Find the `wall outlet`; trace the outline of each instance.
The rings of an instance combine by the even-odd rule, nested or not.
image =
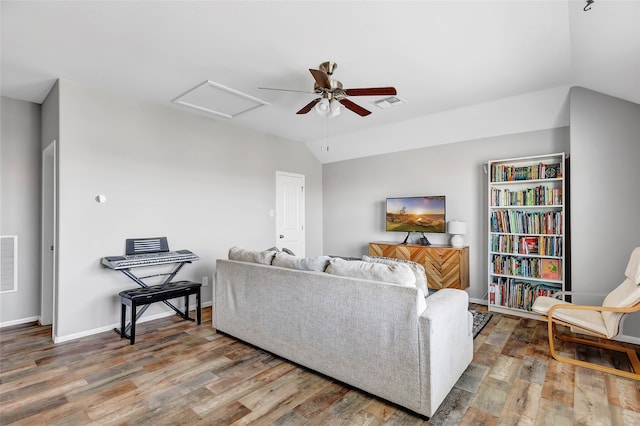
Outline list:
[[[204,276],[206,277],[202,277],[202,286],[207,286],[209,285],[209,281],[208,277]]]

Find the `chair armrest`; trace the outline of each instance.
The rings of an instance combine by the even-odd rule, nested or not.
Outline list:
[[[640,302],[635,305],[630,307],[614,307],[596,306],[584,305],[562,304],[555,305],[549,308],[547,313],[547,317],[551,320],[554,311],[560,309],[585,310],[605,312],[630,313],[640,311]]]
[[[605,297],[608,295],[605,293],[595,293],[585,292],[565,291],[562,291],[554,293],[553,298],[557,299],[563,296],[568,295],[575,295],[592,296],[596,296]]]

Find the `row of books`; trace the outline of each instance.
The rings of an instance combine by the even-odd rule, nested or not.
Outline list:
[[[562,173],[560,169],[560,163],[547,164],[543,163],[538,163],[540,164],[525,166],[514,166],[494,164],[491,167],[491,181],[496,182],[515,181],[530,180],[561,177]]]
[[[491,206],[534,206],[557,205],[562,205],[562,192],[561,188],[554,188],[540,185],[539,186],[518,191],[507,189],[491,188]]]
[[[504,210],[496,210],[491,213],[490,223],[491,232],[513,233],[526,234],[562,234],[562,211],[536,212],[510,211]]]
[[[542,296],[552,297],[561,288],[547,284],[533,283],[510,278],[497,278],[489,287],[489,304],[494,305],[531,311],[531,307],[537,297]]]
[[[554,280],[560,279],[560,263],[558,259],[540,258],[527,258],[505,255],[492,255],[491,272],[495,274]]]
[[[547,256],[562,256],[562,237],[530,236],[502,235],[493,235],[491,239],[491,251],[495,252],[519,254],[537,254]]]

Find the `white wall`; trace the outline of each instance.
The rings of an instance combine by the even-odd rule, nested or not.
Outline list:
[[[570,93],[571,135],[571,218],[572,276],[573,290],[586,292],[607,293],[623,281],[625,268],[632,250],[640,245],[640,151],[640,105],[615,98],[575,86]],[[623,335],[640,338],[640,312],[627,316],[624,325]],[[596,303],[588,301],[582,302],[578,303]]]
[[[275,170],[299,173],[306,175],[307,255],[319,255],[322,251],[322,220],[321,165],[303,144],[288,141],[236,127],[230,122],[198,116],[94,90],[63,79],[59,83],[60,113],[59,169],[59,309],[58,338],[64,339],[114,324],[119,320],[120,307],[117,292],[137,286],[120,273],[101,267],[100,257],[124,253],[125,238],[167,236],[171,249],[190,249],[202,259],[185,267],[177,278],[200,281],[203,276],[213,276],[216,258],[226,258],[228,249],[234,245],[257,249],[275,246],[275,220],[269,216],[269,210],[275,208]],[[168,310],[163,304],[154,304],[148,311],[152,313]],[[204,289],[203,301],[211,301],[211,286]],[[99,194],[106,195],[106,203],[99,204],[93,199]]]
[[[0,293],[0,324],[8,325],[23,320],[35,320],[40,314],[40,189],[41,185],[40,146],[40,106],[33,103],[2,97],[1,103],[0,170],[0,235],[18,235],[18,292]]]
[[[447,220],[457,219],[468,221],[468,233],[465,237],[465,244],[470,245],[470,298],[483,300],[487,291],[487,245],[486,241],[487,207],[487,178],[483,166],[488,160],[569,151],[569,129],[563,128],[494,137],[326,164],[323,166],[324,216],[324,250],[326,254],[359,256],[368,252],[368,241],[387,241],[402,242],[406,234],[384,232],[384,202],[387,197],[403,196],[446,195]],[[427,234],[433,244],[448,244],[449,235]]]

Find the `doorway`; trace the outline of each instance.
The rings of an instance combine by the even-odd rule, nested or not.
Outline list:
[[[276,247],[280,249],[286,248],[292,251],[297,257],[305,257],[305,176],[300,174],[276,171]]]

